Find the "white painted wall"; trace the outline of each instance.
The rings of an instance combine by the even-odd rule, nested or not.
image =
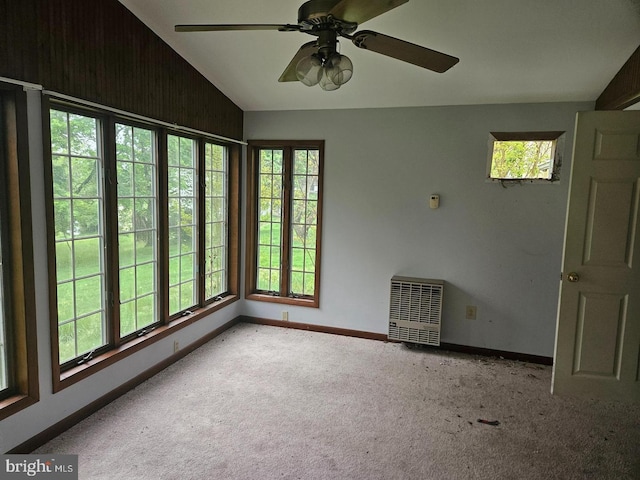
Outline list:
[[[553,353],[560,269],[575,114],[579,110],[593,110],[593,103],[498,105],[325,111],[249,112],[245,114],[245,139],[322,139],[326,141],[320,309],[293,307],[246,300],[242,312],[256,317],[281,319],[283,310],[289,310],[289,321],[383,333],[388,332],[389,280],[396,274],[445,280],[442,342],[552,357]],[[489,131],[530,131],[557,130],[567,131],[560,182],[546,185],[530,184],[507,188],[485,181]],[[431,193],[441,194],[440,209],[429,210],[428,199]],[[465,320],[465,305],[477,305],[477,320]]]
[[[0,453],[4,453],[77,411],[169,357],[173,354],[173,341],[178,340],[182,349],[239,315],[241,300],[179,331],[80,382],[57,393],[52,394],[52,376],[48,300],[46,238],[43,234],[46,230],[41,117],[40,93],[32,90],[29,94],[29,137],[34,248],[35,277],[40,401],[27,409],[0,421]]]
[[[326,143],[321,307],[317,310],[242,300],[58,393],[52,394],[47,281],[42,136],[39,92],[29,92],[29,121],[40,398],[38,403],[0,422],[0,453],[13,448],[172,355],[174,339],[185,347],[240,314],[277,319],[286,308],[292,321],[382,333],[387,331],[389,279],[395,274],[445,279],[443,342],[549,356],[553,354],[558,285],[575,111],[592,109],[592,103],[482,106],[305,112],[250,112],[245,115],[246,139],[324,139]],[[566,130],[565,161],[559,184],[518,186],[507,189],[485,182],[488,132],[511,130]],[[478,306],[478,318],[474,321],[464,320],[465,304]],[[439,192],[442,206],[437,210],[428,209],[428,195]]]

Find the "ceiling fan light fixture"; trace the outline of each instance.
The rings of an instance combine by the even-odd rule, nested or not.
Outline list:
[[[340,84],[334,83],[331,78],[332,71],[332,67],[327,68],[325,65],[322,70],[322,74],[319,82],[319,86],[326,91],[331,91],[336,90],[340,88]]]
[[[321,61],[316,54],[314,54],[302,58],[297,64],[296,69],[296,76],[300,82],[307,86],[312,86],[316,85],[320,82],[323,70]]]
[[[325,63],[325,68],[329,77],[334,84],[341,85],[347,83],[351,78],[353,74],[353,65],[351,61],[347,56],[336,53],[329,57]]]

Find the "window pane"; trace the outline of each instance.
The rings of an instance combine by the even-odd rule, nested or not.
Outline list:
[[[554,168],[554,157],[556,140],[508,140],[504,141],[494,140],[491,162],[490,178],[501,179],[551,179]]]
[[[70,166],[67,157],[54,155],[52,159],[52,165],[54,182],[53,187],[54,197],[69,197],[70,187]]]
[[[282,204],[283,194],[282,189],[283,179],[282,168],[284,153],[283,149],[261,149],[259,160],[259,189],[257,203],[259,211],[258,235],[257,256],[258,279],[257,284],[258,290],[280,292],[280,258],[279,251],[281,243]]]
[[[103,185],[103,162],[100,151],[99,122],[96,118],[51,109],[50,116],[52,159],[52,180],[55,199],[54,210],[54,223],[56,242],[56,274],[58,315],[59,361],[64,363],[106,344],[105,323],[105,304],[104,227],[102,219],[104,210]]]
[[[121,296],[120,311],[120,332],[121,338],[136,331],[136,304],[135,300],[127,301],[123,301]]]
[[[57,287],[57,297],[58,319],[59,325],[73,320],[75,316],[75,283],[72,281],[64,283],[59,283]]]
[[[228,209],[227,205],[228,193],[228,151],[227,147],[209,143],[205,143],[205,224],[204,228],[205,236],[205,295],[207,300],[224,293],[228,290],[226,275],[228,254]]]
[[[77,320],[77,347],[80,352],[89,352],[103,345],[103,334],[102,319],[101,315],[99,313],[83,317]]]
[[[157,246],[158,236],[156,216],[157,208],[157,183],[156,156],[153,139],[155,135],[153,131],[124,124],[116,124],[116,152],[118,195],[119,266],[120,294],[120,337],[125,336],[158,321],[157,314],[157,284],[158,269]]]
[[[95,118],[76,114],[67,114],[68,121],[69,137],[69,151],[71,155],[83,156],[95,159],[98,155],[97,150],[98,143],[97,126],[98,124]]]
[[[170,266],[169,279],[169,313],[174,314],[194,306],[197,302],[197,290],[194,286],[197,278],[197,224],[197,199],[196,195],[197,161],[197,144],[195,140],[176,136],[168,135],[167,139],[168,149],[168,172],[169,228],[169,242],[170,246],[169,259]]]
[[[315,295],[315,283],[316,233],[318,216],[319,162],[319,150],[313,149],[295,149],[294,155],[292,185],[291,236],[291,265],[290,288],[293,295],[310,296]]]

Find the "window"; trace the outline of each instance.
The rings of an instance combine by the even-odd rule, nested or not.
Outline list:
[[[28,148],[26,141],[27,122],[26,117],[26,94],[16,86],[0,83],[0,420],[36,402],[39,398],[35,326],[35,301],[29,179]]]
[[[246,288],[247,298],[318,307],[319,303],[320,253],[322,198],[323,141],[291,141],[281,142],[263,141],[249,143],[251,153],[248,170],[247,283]]]
[[[155,323],[158,316],[158,257],[157,156],[154,131],[116,122],[116,154],[118,209],[118,243],[119,265],[120,337],[125,337]]]
[[[104,164],[100,134],[102,122],[92,116],[75,114],[58,110],[50,110],[52,176],[55,235],[57,311],[60,362],[64,363],[101,348],[107,343],[105,290],[106,292],[104,197],[103,178]]]
[[[228,206],[228,150],[218,144],[205,143],[205,218],[204,222],[205,238],[204,250],[205,254],[205,300],[210,300],[223,294],[227,289],[227,262],[229,257],[228,240],[228,227],[229,223]]]
[[[196,303],[197,245],[197,212],[196,181],[197,143],[192,139],[169,135],[168,140],[168,169],[169,187],[168,192],[169,210],[169,313],[173,314],[191,307]]]
[[[489,141],[488,179],[500,181],[527,181],[532,182],[549,181],[558,181],[564,138],[563,132],[492,132]]]
[[[106,112],[49,101],[50,162],[47,174],[51,205],[49,214],[50,271],[55,272],[51,281],[54,370],[54,389],[62,388],[163,336],[237,299],[238,287],[238,219],[229,212],[238,210],[239,147],[217,142],[207,137],[179,135],[158,126],[114,116]]]

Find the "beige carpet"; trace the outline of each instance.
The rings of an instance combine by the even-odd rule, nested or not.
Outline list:
[[[551,368],[519,362],[420,349],[408,349],[403,345],[266,326],[239,324],[34,452],[79,454],[80,479],[460,479],[640,479],[640,406],[553,397],[549,394]],[[500,422],[497,426],[478,423],[478,419]]]

